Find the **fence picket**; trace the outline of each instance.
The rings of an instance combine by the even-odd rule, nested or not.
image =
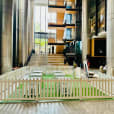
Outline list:
[[[112,96],[112,78],[111,80],[111,98]]]
[[[79,92],[78,89],[79,85],[79,81],[77,79],[76,81],[76,96],[78,97]]]
[[[65,97],[65,79],[64,78],[63,83],[64,93],[63,91],[64,94],[64,99]]]
[[[35,80],[33,78],[32,83],[33,87],[32,88],[32,97],[34,100],[35,94]]]
[[[93,97],[94,95],[94,79],[93,81]]]
[[[29,97],[31,100],[31,80],[29,80]]]
[[[96,98],[97,96],[97,78],[96,80]]]
[[[110,84],[110,80],[108,80],[108,96],[110,96],[110,86],[109,88]]]
[[[8,99],[10,95],[10,80],[7,80],[8,86]]]
[[[100,90],[101,92],[100,84],[101,80],[99,80],[99,97],[100,95]]]
[[[86,81],[87,85],[86,90],[86,95],[88,98],[88,78]]]
[[[42,80],[40,80],[40,99],[42,96]]]
[[[104,91],[103,93],[104,89],[103,91],[104,86],[103,82],[105,81],[102,79],[102,97],[103,95]]]
[[[73,97],[75,97],[75,80],[73,80]]]
[[[70,80],[70,97],[72,97],[72,80]]]
[[[56,80],[57,84],[56,89],[57,87],[57,99],[59,96],[59,80]]]
[[[3,93],[2,92],[3,82],[1,81],[0,80],[1,86],[1,100],[3,96],[2,95]]]
[[[5,79],[4,84],[4,99],[6,99],[6,84],[7,84]]]
[[[47,97],[48,99],[49,91],[49,80],[47,80]]]
[[[39,86],[39,80],[36,80],[36,99],[38,99],[38,98],[39,90],[38,92]]]
[[[36,80],[32,79],[34,80],[4,80],[6,81],[0,80],[0,99],[3,100],[9,100],[13,99],[18,100],[30,100],[47,99],[66,99],[81,98],[79,99],[86,98],[102,98],[113,97],[112,92],[112,81],[114,81],[114,80],[110,79],[89,79],[71,80],[67,79],[55,80]],[[96,93],[95,91],[96,89]],[[105,93],[105,97],[104,95]],[[39,96],[40,94],[40,98]]]
[[[13,98],[13,83],[14,81],[12,79],[11,84],[12,82],[11,89],[12,89],[11,94],[11,98]]]
[[[90,82],[90,86],[89,90],[90,88],[89,94],[90,98],[92,96],[91,93],[91,80]]]
[[[18,97],[21,98],[21,94],[19,93],[21,93],[20,84],[21,83],[19,79],[18,84],[18,89],[19,87],[18,93]]]
[[[106,87],[107,83],[106,85],[106,78],[105,81],[105,97],[107,93],[106,90],[107,90]]]
[[[17,80],[15,80],[15,98],[17,98]]]
[[[50,86],[51,86],[50,88],[51,92],[50,90],[50,95],[52,98],[52,80],[50,80]]]
[[[45,80],[43,80],[43,96],[45,99]]]
[[[53,80],[54,90],[53,95],[54,93],[54,99],[55,97],[55,80]]]
[[[85,80],[83,80],[83,95],[85,98]]]

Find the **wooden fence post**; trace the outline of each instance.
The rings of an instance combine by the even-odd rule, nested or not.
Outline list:
[[[80,78],[80,89],[79,87],[80,92],[79,97],[81,101],[82,98],[82,78]]]

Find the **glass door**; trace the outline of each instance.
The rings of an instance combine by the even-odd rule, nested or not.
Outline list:
[[[41,38],[40,41],[40,54],[45,54],[46,56],[47,53],[48,41],[49,40],[45,38]]]
[[[36,54],[43,55],[41,54],[45,55],[48,54],[48,42],[47,33],[43,33],[39,32],[41,33],[35,33],[35,50]]]

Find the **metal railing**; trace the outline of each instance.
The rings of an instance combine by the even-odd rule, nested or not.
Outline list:
[[[35,32],[34,34],[34,38],[43,38],[47,39],[48,37],[48,33],[44,32]]]
[[[76,23],[75,20],[71,19],[73,20],[63,19],[57,19],[59,20],[52,19],[48,19],[48,23],[49,25],[58,24],[56,25],[63,24],[75,24]]]
[[[56,39],[56,33],[48,33],[48,38],[51,38]]]

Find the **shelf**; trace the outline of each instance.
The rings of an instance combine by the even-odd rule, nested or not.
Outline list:
[[[48,12],[54,12],[61,13],[65,13],[66,9],[65,7],[52,7],[48,6]]]

